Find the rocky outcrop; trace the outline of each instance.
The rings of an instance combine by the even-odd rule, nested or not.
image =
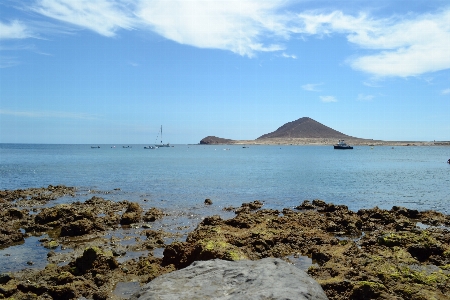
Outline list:
[[[46,188],[35,188],[12,190],[0,190],[0,200],[3,200],[11,202],[15,201],[15,203],[19,205],[26,206],[42,205],[52,200],[65,196],[74,196],[76,189],[73,187],[67,187],[63,185],[59,185],[55,186],[50,185]]]
[[[139,204],[131,202],[132,203],[129,203],[127,208],[120,221],[121,226],[122,225],[130,225],[130,224],[139,222],[141,219],[141,215],[143,211]]]
[[[250,210],[249,204],[245,203],[239,208],[234,209],[236,216],[230,219],[223,219],[219,216],[206,217],[194,231],[189,233],[185,242],[177,242],[166,246],[162,266],[173,266],[178,269],[188,266],[195,261],[216,259],[233,260],[251,259],[255,260],[271,257],[283,258],[293,255],[309,256],[315,263],[306,270],[323,288],[328,298],[337,300],[350,299],[449,299],[446,295],[450,294],[450,233],[447,228],[450,224],[450,216],[434,211],[421,212],[401,207],[393,207],[390,211],[378,208],[364,209],[354,212],[343,205],[336,205],[319,200],[305,201],[294,210],[286,208],[282,210],[264,209]]]
[[[234,141],[230,139],[221,138],[213,136],[209,136],[204,138],[200,141],[200,144],[208,145],[213,144],[232,144]]]
[[[134,283],[145,284],[164,274],[188,267],[196,261],[221,260],[233,261],[258,260],[273,257],[295,262],[297,258],[312,259],[312,265],[299,266],[320,284],[327,297],[332,300],[361,299],[449,299],[450,289],[450,216],[436,211],[422,211],[395,206],[390,211],[376,207],[352,212],[344,205],[336,205],[318,199],[300,202],[295,208],[263,209],[263,202],[256,200],[237,207],[225,207],[224,210],[236,212],[234,217],[225,219],[218,215],[204,217],[195,230],[186,230],[187,237],[156,220],[171,215],[174,221],[177,216],[156,208],[143,210],[136,202],[107,200],[95,196],[82,203],[60,204],[52,207],[31,205],[37,202],[29,197],[18,199],[17,196],[35,193],[36,189],[20,191],[1,191],[0,196],[0,248],[5,248],[22,242],[31,235],[40,236],[40,246],[47,248],[47,264],[44,269],[37,263],[23,262],[24,271],[0,274],[0,298],[29,299],[114,299],[113,290],[121,283]],[[2,260],[12,260],[21,253],[7,254]],[[133,224],[120,227],[121,218]],[[210,206],[201,205],[201,209],[206,211]],[[242,272],[238,272],[235,279],[239,280]],[[273,282],[281,276],[273,275]],[[187,228],[177,227],[181,231]]]
[[[129,299],[135,300],[158,299],[319,299],[328,299],[318,283],[304,272],[290,264],[279,259],[267,258],[257,261],[244,260],[233,262],[216,259],[207,261],[199,261],[184,269],[163,275],[155,279],[146,285]]]

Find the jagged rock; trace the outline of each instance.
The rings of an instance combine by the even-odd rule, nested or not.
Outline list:
[[[4,227],[0,228],[0,246],[3,247],[7,246],[14,243],[23,242],[24,240],[25,235],[18,230],[13,228],[12,226],[8,226],[7,224],[4,224]]]
[[[122,225],[128,225],[130,224],[139,222],[141,219],[141,215],[143,211],[139,204],[132,202],[130,202],[127,209],[123,215],[120,221],[121,226]]]
[[[199,261],[184,269],[163,275],[155,279],[146,285],[129,299],[135,300],[154,299],[280,299],[328,299],[318,283],[304,272],[280,259],[268,258],[256,261],[244,260],[232,262],[217,259],[206,261]]]
[[[164,214],[160,209],[156,208],[152,207],[154,208],[150,208],[144,215],[143,220],[146,222],[153,222],[164,217]]]

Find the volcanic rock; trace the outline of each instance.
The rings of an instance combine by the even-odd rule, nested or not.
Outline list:
[[[304,117],[297,120],[287,123],[280,127],[275,131],[261,136],[257,139],[274,138],[323,138],[340,139],[351,138],[351,137],[333,129],[322,124],[308,117]]]
[[[232,262],[216,259],[212,260],[195,262],[187,268],[160,276],[143,287],[139,292],[134,294],[130,299],[134,300],[141,299],[246,299],[328,299],[318,283],[304,272],[290,264],[275,258],[267,258],[257,261],[244,260]]]
[[[226,144],[233,143],[233,140],[229,139],[221,138],[214,136],[210,136],[206,137],[200,141],[200,144]]]
[[[154,208],[150,208],[144,215],[143,220],[146,222],[153,222],[164,217],[164,214],[160,209],[156,208],[152,207]]]
[[[123,215],[120,221],[120,224],[124,225],[128,225],[130,224],[139,222],[141,219],[141,215],[143,211],[139,204],[132,202],[130,202],[127,209]]]

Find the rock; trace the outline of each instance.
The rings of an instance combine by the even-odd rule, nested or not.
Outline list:
[[[219,144],[233,144],[234,141],[230,139],[227,139],[214,136],[207,136],[200,141],[200,144],[204,145]]]
[[[90,233],[94,230],[94,226],[91,220],[83,219],[82,220],[78,220],[68,224],[64,224],[61,228],[61,232],[60,236],[78,236]]]
[[[0,275],[0,284],[5,284],[12,279],[11,275],[7,273],[3,273],[1,274]]]
[[[129,203],[128,207],[124,214],[123,214],[121,219],[120,222],[121,225],[130,225],[130,224],[139,222],[141,219],[141,215],[143,211],[141,207],[136,203],[133,202]]]
[[[300,210],[315,209],[316,207],[314,205],[313,206],[309,200],[304,200],[302,204],[296,207],[296,209]]]
[[[95,247],[91,247],[84,250],[83,255],[75,260],[75,262],[71,262],[70,265],[72,267],[76,267],[80,274],[84,274],[89,271],[93,272],[94,274],[108,272],[119,267],[118,262],[112,256],[112,252],[110,253],[102,251],[100,248]]]
[[[45,248],[51,249],[55,249],[61,245],[56,241],[52,240],[50,241],[44,242],[43,245]]]
[[[184,269],[160,276],[144,286],[141,290],[133,295],[130,300],[142,299],[246,299],[328,299],[319,284],[304,272],[290,264],[279,259],[271,258],[267,258],[257,261],[243,260],[234,262],[219,260],[199,261]]]
[[[150,208],[144,215],[143,220],[146,222],[153,222],[164,217],[164,214],[160,209],[156,208],[152,207],[154,208]]]
[[[22,233],[18,230],[13,228],[13,227],[3,223],[3,227],[0,228],[0,246],[3,247],[8,246],[15,243],[24,242],[24,234]]]
[[[206,200],[205,198],[204,204],[207,205],[212,205],[213,203],[211,199],[207,198]]]

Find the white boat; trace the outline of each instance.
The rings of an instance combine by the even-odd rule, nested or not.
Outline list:
[[[163,144],[162,137],[162,126],[161,124],[160,132],[161,138],[161,142],[160,144],[156,144],[155,147],[159,148],[164,147],[170,147],[170,144],[169,143],[165,144]]]

